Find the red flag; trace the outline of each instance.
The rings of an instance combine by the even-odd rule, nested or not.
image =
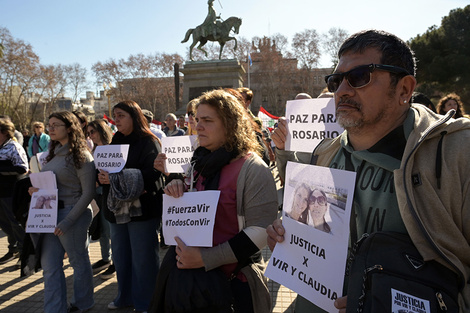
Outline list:
[[[115,124],[114,120],[113,120],[105,114],[104,114],[103,118],[109,122],[110,124],[115,125]]]
[[[258,113],[258,117],[262,122],[263,127],[267,128],[271,131],[273,131],[273,127],[277,122],[279,118],[279,117],[273,115],[268,112],[262,107],[260,107],[260,109]]]

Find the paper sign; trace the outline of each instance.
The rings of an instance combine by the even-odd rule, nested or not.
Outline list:
[[[56,178],[55,174],[51,171],[44,171],[46,172],[32,173],[29,175],[31,182],[32,186],[36,188],[50,190],[56,190],[57,188]]]
[[[109,145],[97,146],[94,152],[94,162],[97,169],[106,171],[109,173],[117,173],[121,171],[124,167],[126,163],[128,155],[129,146],[127,143],[122,145]]]
[[[57,225],[58,196],[57,190],[49,190],[41,189],[33,194],[30,203],[29,213],[26,225],[26,233],[53,233]]]
[[[165,172],[170,173],[185,173],[188,168],[189,168],[191,159],[194,151],[197,146],[196,134],[191,136],[182,136],[164,137],[161,139],[162,143],[162,150],[164,154],[165,152],[167,158],[165,164]]]
[[[288,133],[287,135],[285,149],[289,151],[307,152],[311,153],[314,149],[323,139],[336,137],[342,133],[343,129],[336,123],[334,99],[328,98],[321,98],[317,99],[305,99],[288,101],[286,105],[286,119],[288,123]]]
[[[215,218],[220,191],[216,190],[208,190],[210,191],[190,192],[186,192],[181,198],[176,198],[163,194],[163,212],[162,221],[164,238],[167,245],[176,245],[175,236],[178,236],[187,246],[206,247],[212,247],[213,243],[213,233]]]
[[[46,159],[49,153],[49,151],[45,151],[43,152],[37,153],[36,156],[39,166],[39,171],[46,163]]]
[[[285,229],[284,242],[276,244],[267,268],[265,275],[277,282],[291,289],[318,306],[328,312],[337,312],[334,306],[334,301],[342,295],[344,276],[348,249],[349,225],[356,173],[352,172],[310,165],[288,162],[286,169],[286,180],[284,196],[283,219],[282,223]]]

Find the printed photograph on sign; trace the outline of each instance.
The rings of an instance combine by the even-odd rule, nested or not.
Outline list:
[[[52,190],[40,189],[32,195],[29,209],[28,218],[26,224],[26,233],[53,233],[56,227],[57,223],[57,217],[58,207],[57,196],[58,198],[57,190]]]
[[[323,185],[306,182],[304,178],[300,180],[291,180],[289,183],[295,185],[293,194],[293,198],[291,202],[290,207],[285,209],[285,216],[324,232],[332,235],[342,231],[344,227],[344,217],[348,191],[340,188],[331,188]]]
[[[282,224],[285,230],[284,241],[276,244],[265,273],[267,277],[287,287],[328,312],[334,312],[334,301],[342,295],[349,236],[349,222],[353,200],[355,176],[354,172],[298,163],[288,162],[286,168],[286,173]]]

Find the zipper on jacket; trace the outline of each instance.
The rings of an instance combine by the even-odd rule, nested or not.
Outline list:
[[[440,307],[441,310],[445,312],[447,312],[447,307],[444,301],[441,293],[440,292],[436,292],[436,298]]]

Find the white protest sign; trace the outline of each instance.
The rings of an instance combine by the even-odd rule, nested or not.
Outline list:
[[[265,273],[267,277],[291,289],[328,312],[337,312],[334,306],[334,300],[342,296],[345,266],[347,258],[349,231],[349,222],[353,200],[355,177],[356,173],[352,172],[310,165],[288,162],[286,169],[286,180],[284,197],[283,224],[285,229],[284,242],[276,244]]]
[[[318,99],[306,99],[287,101],[286,108],[286,119],[288,123],[288,132],[285,145],[286,151],[312,152],[317,145],[325,138],[334,138],[341,134],[344,130],[336,123],[335,110],[335,104],[333,98],[320,98]]]
[[[189,166],[193,153],[197,146],[197,138],[196,134],[191,136],[182,136],[164,137],[161,139],[162,143],[162,152],[165,153],[167,158],[165,164],[165,172],[170,173],[185,173]]]
[[[46,172],[32,173],[29,175],[31,182],[32,186],[36,188],[50,190],[56,190],[57,188],[56,177],[54,173],[55,172],[49,171],[44,171]]]
[[[46,163],[46,159],[49,153],[49,151],[45,151],[43,152],[37,153],[36,156],[39,166],[39,171]]]
[[[33,193],[30,204],[28,219],[26,225],[26,233],[53,233],[56,227],[57,223],[58,197],[57,190],[49,190],[41,189],[34,193]]]
[[[94,162],[97,169],[106,171],[109,173],[117,173],[121,171],[124,167],[126,163],[128,155],[129,144],[125,144],[121,145],[109,145],[97,146],[94,152]]]
[[[206,247],[212,247],[213,243],[213,232],[218,201],[221,192],[217,190],[208,190],[210,191],[190,192],[186,192],[181,198],[176,198],[163,194],[163,212],[162,221],[164,238],[167,245],[176,245],[175,236],[178,236],[187,246]]]

